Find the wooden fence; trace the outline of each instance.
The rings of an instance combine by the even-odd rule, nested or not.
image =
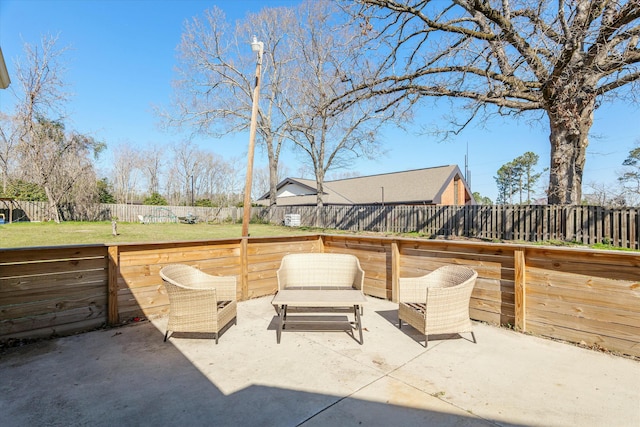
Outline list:
[[[108,221],[114,218],[122,222],[138,222],[143,218],[156,222],[178,221],[177,217],[185,217],[189,215],[197,216],[200,221],[213,222],[234,222],[241,221],[243,209],[234,207],[218,207],[214,208],[185,206],[162,206],[119,204],[98,204],[82,212],[78,212],[73,206],[65,206],[61,209],[62,219],[72,221]],[[48,207],[45,202],[16,201],[12,203],[6,202],[4,206],[0,204],[0,213],[4,213],[7,222],[9,222],[10,212],[9,206],[12,205],[11,220],[15,222],[24,221],[47,221],[48,217]]]
[[[66,334],[95,328],[107,323],[118,324],[139,316],[148,317],[167,314],[168,299],[158,272],[164,265],[177,262],[191,264],[208,273],[235,276],[238,281],[238,298],[242,300],[274,294],[277,288],[276,271],[284,254],[300,252],[326,252],[349,253],[357,256],[365,272],[364,292],[372,297],[397,300],[398,277],[415,277],[429,272],[442,265],[457,264],[474,268],[479,274],[470,304],[470,312],[473,319],[495,324],[512,325],[519,330],[577,343],[584,343],[640,357],[640,253],[540,246],[401,238],[320,234],[304,236],[233,239],[177,243],[73,246],[65,247],[0,249],[0,341],[15,337],[36,337]]]
[[[482,206],[379,206],[280,207],[266,208],[255,214],[275,223],[283,223],[286,214],[300,214],[301,225],[351,231],[373,231],[391,233],[415,233],[429,237],[452,236],[497,240],[536,242],[553,240],[575,242],[586,244],[604,243],[631,249],[640,249],[640,208],[606,208],[598,206],[510,205]]]
[[[536,242],[557,240],[587,244],[603,243],[625,248],[640,250],[640,208],[606,208],[598,206],[508,205],[484,206],[374,206],[280,207],[252,208],[252,217],[276,224],[284,224],[285,215],[292,214],[300,215],[300,225],[304,226],[351,231],[373,231],[391,233],[416,233],[427,237],[450,236],[477,238],[493,241],[497,240]],[[237,222],[242,220],[243,208],[214,208],[179,206],[163,206],[103,204],[96,206],[92,220],[109,220],[114,217],[123,222],[138,222],[142,217],[161,222],[191,215],[197,216],[200,221],[215,222]],[[46,210],[43,202],[19,202],[18,209],[13,210],[13,220],[44,220]],[[70,207],[64,218],[80,220],[75,217]],[[0,213],[5,211],[5,218],[10,212],[0,208]]]

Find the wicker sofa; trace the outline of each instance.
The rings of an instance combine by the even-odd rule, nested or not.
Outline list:
[[[352,324],[359,333],[360,338],[359,343],[363,344],[362,325],[360,317],[363,304],[367,302],[363,292],[364,272],[360,266],[358,258],[348,254],[326,253],[301,253],[287,255],[283,257],[280,268],[277,272],[278,286],[278,292],[272,301],[278,313],[279,323],[277,334],[277,340],[279,344],[282,331],[287,323],[316,323],[322,320],[321,318],[309,321],[287,318],[287,311],[288,307],[297,308],[312,308],[322,311],[333,310],[341,308],[353,308],[354,320]]]
[[[476,342],[469,314],[469,302],[477,277],[477,272],[467,267],[454,265],[441,267],[426,275],[414,278],[399,278],[399,294],[398,325],[401,329],[403,320],[422,333],[425,338],[425,347],[427,347],[429,335],[470,332],[474,343]]]
[[[215,334],[215,341],[217,345],[221,330],[232,321],[237,322],[237,301],[236,278],[232,276],[215,276],[207,274],[191,266],[182,264],[172,264],[161,269],[160,274],[169,297],[170,309],[168,324],[164,339],[166,342],[170,332],[209,333]]]
[[[360,266],[358,258],[353,255],[334,253],[300,253],[285,255],[277,272],[278,290],[289,289],[363,289],[364,272]]]

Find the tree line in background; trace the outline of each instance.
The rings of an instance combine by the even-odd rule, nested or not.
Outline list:
[[[473,118],[485,119],[495,114],[521,116],[535,111],[549,118],[551,153],[546,199],[553,204],[576,204],[582,201],[582,176],[594,110],[610,98],[627,97],[633,103],[640,72],[639,26],[640,6],[637,1],[597,2],[562,2],[554,10],[545,0],[500,2],[462,0],[437,2],[360,0],[356,2],[305,1],[295,7],[265,8],[232,25],[217,7],[187,22],[180,44],[174,95],[171,105],[156,111],[166,127],[176,126],[201,135],[220,139],[249,128],[256,56],[248,49],[248,39],[254,32],[265,46],[257,139],[269,156],[262,182],[274,205],[276,184],[282,179],[281,149],[293,149],[315,177],[319,207],[322,203],[323,185],[327,173],[348,165],[357,157],[375,158],[383,152],[379,131],[386,125],[402,126],[412,120],[412,112],[422,99],[448,97],[459,112],[469,114],[449,122],[444,135],[461,132]],[[72,202],[81,210],[98,201],[233,205],[241,200],[239,178],[245,162],[238,159],[226,161],[185,141],[163,150],[158,147],[138,151],[128,146],[116,147],[109,177],[99,179],[94,160],[103,152],[107,144],[65,128],[69,118],[64,109],[69,97],[63,77],[65,49],[56,48],[56,38],[44,38],[41,46],[25,45],[25,61],[17,66],[15,78],[18,100],[14,115],[1,115],[0,158],[4,196],[47,199],[52,219],[59,220],[59,205]],[[500,193],[496,203],[530,203],[542,172],[535,172],[538,155],[528,152],[498,169],[495,179]],[[620,204],[638,191],[638,151],[631,151],[619,180],[626,193]]]
[[[541,196],[541,189],[544,185],[539,181],[549,169],[537,170],[539,156],[532,152],[527,152],[500,167],[494,179],[498,190],[498,195],[495,204],[545,204],[546,197]],[[640,140],[636,147],[629,151],[627,158],[623,161],[621,169],[614,171],[617,176],[617,184],[587,183],[587,191],[583,194],[582,205],[588,205],[612,207],[640,206]],[[473,193],[476,203],[484,205],[492,205],[493,201],[477,192]]]

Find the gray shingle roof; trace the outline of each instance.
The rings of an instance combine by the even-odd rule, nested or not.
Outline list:
[[[374,204],[381,203],[384,195],[384,202],[390,204],[413,204],[417,203],[434,204],[439,204],[442,193],[456,174],[463,178],[460,170],[455,164],[436,167],[335,180],[324,182],[324,192],[323,203],[328,204]],[[277,186],[281,188],[291,183],[297,183],[313,189],[312,194],[290,197],[278,197],[278,205],[315,205],[317,200],[315,192],[316,184],[315,180],[287,178]],[[261,199],[268,199],[269,195],[267,192]]]

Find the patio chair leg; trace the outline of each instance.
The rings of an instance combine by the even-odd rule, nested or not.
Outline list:
[[[474,344],[478,344],[477,343],[474,332],[472,330],[471,333],[472,339]]]
[[[168,337],[169,331],[170,330],[167,330],[164,337],[164,342],[166,342]]]
[[[215,335],[215,342],[216,346],[218,343],[219,333],[218,331]]]
[[[400,330],[402,327],[402,321],[399,317],[398,320],[398,326]]]
[[[288,306],[287,305],[283,305],[280,312],[281,320],[281,329],[285,329],[286,325],[287,311]]]
[[[428,334],[425,334],[425,348],[427,348],[428,344]]]

